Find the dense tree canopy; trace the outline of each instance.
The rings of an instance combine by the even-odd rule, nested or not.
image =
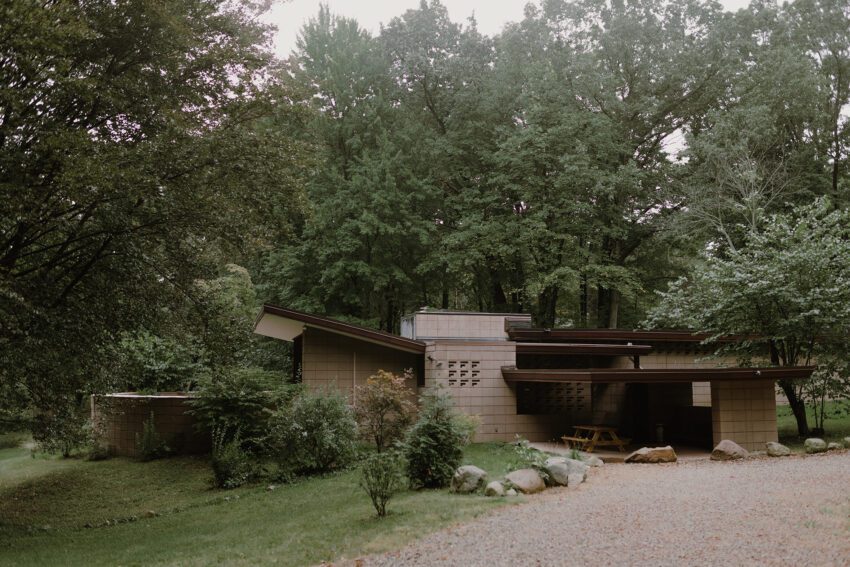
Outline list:
[[[846,202],[846,80],[848,11],[828,2],[798,2],[789,7],[761,1],[733,15],[708,2],[551,0],[527,6],[525,17],[493,39],[480,35],[473,19],[463,25],[451,21],[439,1],[425,2],[392,21],[373,39],[354,22],[323,11],[305,27],[291,62],[296,83],[311,86],[310,99],[319,112],[309,134],[324,154],[323,169],[308,185],[308,208],[299,242],[278,248],[269,258],[265,288],[273,299],[395,330],[400,313],[422,305],[500,311],[530,311],[540,325],[637,326],[659,290],[693,264],[706,242],[734,250],[767,216],[829,193],[837,204]]]
[[[771,215],[760,231],[750,233],[744,245],[723,257],[713,254],[689,276],[680,278],[662,296],[662,302],[652,311],[649,323],[655,326],[693,329],[709,334],[712,340],[731,335],[743,338],[726,346],[725,350],[737,353],[741,358],[767,366],[805,366],[819,363],[830,372],[838,372],[837,380],[846,382],[846,339],[850,330],[850,210],[834,210],[827,200],[819,199],[814,204],[800,207],[795,215]],[[802,400],[807,384],[786,380],[779,382],[796,415],[801,434],[808,433]]]
[[[397,332],[401,314],[421,306],[530,313],[541,326],[636,327],[671,280],[744,256],[774,221],[825,195],[836,212],[848,207],[850,70],[850,6],[834,0],[799,0],[789,5],[759,0],[733,15],[704,0],[541,0],[527,4],[524,17],[491,38],[480,33],[474,20],[453,23],[439,0],[430,0],[390,21],[375,35],[323,8],[302,30],[296,49],[286,61],[275,61],[268,52],[269,29],[258,23],[258,2],[219,0],[42,2],[14,0],[3,7],[0,55],[0,409],[28,408],[45,424],[92,392],[112,387],[178,387],[204,372],[234,367],[282,367],[286,353],[250,339],[250,315],[260,301],[272,301]]]
[[[58,409],[110,384],[120,385],[124,377],[115,375],[110,352],[123,332],[160,326],[188,297],[197,301],[195,279],[213,277],[223,269],[222,255],[241,262],[256,256],[264,241],[285,237],[287,212],[294,208],[300,147],[271,124],[287,105],[286,92],[271,78],[266,42],[268,32],[247,7],[219,0],[183,0],[154,4],[139,1],[43,2],[20,0],[3,5],[0,40],[0,405],[34,408],[45,425]]]

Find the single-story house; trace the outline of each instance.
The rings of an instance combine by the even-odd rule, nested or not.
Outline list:
[[[355,388],[380,369],[399,373],[413,368],[409,386],[414,393],[439,384],[447,389],[458,409],[479,419],[476,441],[511,441],[518,435],[533,441],[551,441],[571,432],[575,424],[608,424],[638,444],[670,443],[709,448],[723,439],[730,439],[749,450],[763,449],[766,442],[777,440],[775,380],[809,377],[813,368],[744,368],[734,366],[734,361],[706,358],[711,352],[702,342],[704,338],[685,331],[643,331],[600,329],[533,329],[530,315],[446,311],[424,309],[402,318],[400,336],[282,307],[265,305],[257,318],[254,332],[294,343],[294,373],[309,389],[336,388],[347,394],[356,406]]]

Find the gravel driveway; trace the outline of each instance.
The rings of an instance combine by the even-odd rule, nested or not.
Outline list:
[[[850,451],[775,459],[759,458],[736,462],[694,461],[668,465],[608,465],[591,471],[587,481],[578,490],[553,489],[527,499],[528,503],[499,510],[476,521],[432,534],[397,552],[366,558],[365,565],[452,565],[475,566],[528,565],[806,565],[850,565]]]

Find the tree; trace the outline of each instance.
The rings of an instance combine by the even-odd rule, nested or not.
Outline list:
[[[847,366],[833,364],[844,356],[850,323],[850,211],[833,209],[828,199],[821,198],[811,205],[799,207],[793,214],[775,214],[766,221],[762,230],[748,234],[745,245],[722,256],[710,253],[692,275],[676,280],[661,297],[661,304],[650,313],[648,324],[656,327],[679,326],[710,334],[710,343],[722,337],[739,337],[726,349],[750,361],[763,361],[772,366],[792,367],[822,363],[846,383],[850,376],[843,373]],[[778,383],[790,403],[801,437],[809,432],[805,409],[806,383],[783,380]]]
[[[236,258],[280,233],[280,224],[265,213],[275,209],[282,219],[297,201],[293,173],[304,151],[282,131],[263,127],[263,121],[287,112],[287,94],[269,74],[268,28],[260,24],[252,7],[220,0],[181,0],[154,4],[132,0],[109,2],[40,2],[16,0],[4,6],[0,48],[0,320],[0,387],[2,404],[34,408],[39,422],[54,420],[90,392],[106,390],[115,382],[109,348],[124,332],[155,327],[171,308],[182,304],[196,279],[214,277],[223,257]]]

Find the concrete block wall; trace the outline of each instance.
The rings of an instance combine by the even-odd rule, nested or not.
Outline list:
[[[706,358],[705,353],[693,352],[662,352],[654,352],[641,358],[641,367],[646,368],[712,368],[720,366],[736,366],[736,360],[732,358]],[[711,387],[709,382],[694,382],[692,387],[693,405],[699,407],[711,407]]]
[[[91,397],[91,410],[92,420],[108,450],[112,455],[137,457],[137,438],[141,436],[145,422],[153,417],[156,431],[172,451],[179,453],[203,453],[210,450],[210,438],[208,433],[197,431],[195,418],[189,412],[189,394],[178,394],[142,395],[130,393],[121,393]]]
[[[774,382],[770,380],[748,380],[725,382],[715,381],[711,382],[712,410],[712,426],[713,440],[715,445],[725,438],[731,440],[748,450],[764,450],[766,442],[778,440],[776,417],[776,402]]]
[[[407,369],[413,369],[415,374],[420,364],[421,355],[406,352],[314,328],[306,328],[303,335],[302,378],[304,383],[310,390],[337,389],[347,396],[351,396],[354,385],[364,385],[366,380],[380,370],[401,374]],[[417,390],[416,375],[407,382],[414,394]]]
[[[503,380],[500,367],[516,365],[515,343],[503,341],[429,341],[426,353],[426,387],[441,385],[450,393],[457,409],[480,420],[475,438],[477,442],[493,441],[513,441],[517,434],[533,441],[548,441],[554,439],[563,423],[563,416],[517,415],[515,388]],[[466,363],[462,369],[460,363]]]
[[[413,327],[413,337],[422,340],[453,338],[489,340],[507,340],[508,336],[505,330],[505,317],[514,319],[521,318],[521,315],[511,314],[474,314],[443,312],[419,312],[412,315]]]

